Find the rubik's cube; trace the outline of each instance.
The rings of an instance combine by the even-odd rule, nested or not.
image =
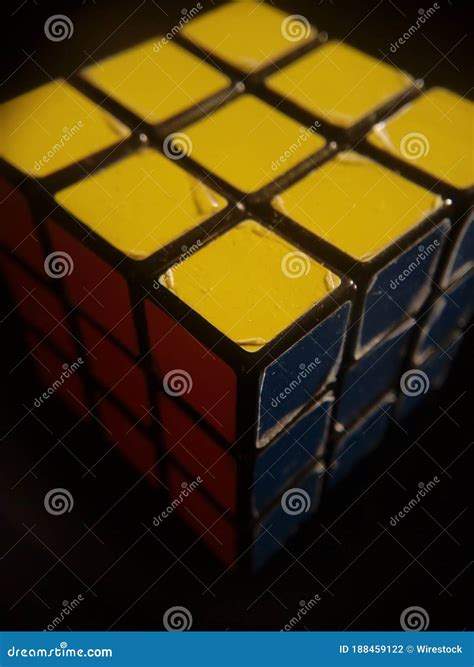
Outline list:
[[[357,463],[380,442],[392,418],[409,413],[426,392],[411,397],[399,389],[403,372],[421,370],[438,383],[472,314],[473,260],[472,167],[468,143],[473,105],[446,89],[427,90],[405,73],[344,43],[329,40],[302,16],[289,16],[261,2],[234,2],[204,11],[182,25],[173,40],[161,35],[89,66],[69,80],[54,80],[5,103],[2,108],[2,197],[4,212],[0,233],[3,270],[22,322],[22,331],[48,398],[54,392],[81,421],[95,418],[112,447],[167,497],[160,521],[175,511],[225,565],[246,561],[259,568],[317,508],[326,486],[337,487]]]

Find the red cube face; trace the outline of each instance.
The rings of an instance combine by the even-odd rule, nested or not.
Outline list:
[[[53,396],[63,402],[75,413],[83,417],[89,415],[89,410],[85,386],[85,369],[83,365],[83,359],[79,357],[72,357],[68,354],[53,350],[49,344],[35,333],[28,330],[25,334],[26,341],[30,351],[29,354],[34,363],[36,372],[45,389],[43,393],[35,401],[35,407],[39,407]]]
[[[138,345],[135,327],[131,312],[132,308],[128,287],[126,282],[116,269],[102,260],[92,251],[50,219],[47,224],[53,248],[57,252],[68,253],[71,270],[63,277],[69,297],[78,310],[84,311],[107,332],[121,343],[135,355],[138,351]]]
[[[15,188],[2,178],[0,178],[0,198],[2,213],[2,223],[0,227],[0,244],[5,250],[21,260],[39,275],[44,275],[44,254],[42,245],[35,227],[30,207],[26,198],[19,189]]]
[[[202,540],[217,558],[229,566],[233,564],[237,557],[237,531],[233,524],[228,519],[228,512],[220,510],[201,493],[198,488],[193,490],[191,485],[193,481],[178,468],[170,465],[167,472],[167,480],[170,498],[177,501],[176,511],[186,524],[198,535],[196,542]]]
[[[107,398],[99,401],[97,408],[97,414],[112,448],[117,450],[131,465],[155,487],[158,483],[158,458],[156,445],[150,437],[124,414],[116,404]]]
[[[160,308],[147,300],[145,304],[151,351],[156,370],[162,381],[164,389],[170,396],[179,396],[199,413],[207,422],[230,442],[234,439],[236,431],[236,378],[232,369],[197,340],[177,322],[171,318]]]
[[[50,343],[62,351],[72,356],[77,355],[77,346],[63,302],[52,290],[48,288],[31,274],[23,269],[19,263],[9,258],[2,258],[2,270],[7,280],[10,292],[17,304],[16,310],[25,322],[32,325],[37,332],[47,336]]]
[[[91,375],[104,389],[105,394],[109,393],[116,398],[139,420],[149,421],[148,412],[150,404],[145,374],[133,358],[126,353],[112,340],[84,318],[80,318],[79,325],[88,365]]]
[[[163,428],[163,438],[165,450],[165,466],[168,461],[177,461],[191,478],[199,478],[201,487],[210,496],[224,509],[235,515],[237,502],[237,463],[230,453],[225,450],[205,428],[204,419],[194,419],[174,400],[162,393],[158,399],[159,411],[159,418]]]

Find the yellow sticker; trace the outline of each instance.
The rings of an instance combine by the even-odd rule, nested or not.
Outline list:
[[[335,125],[345,128],[350,127],[369,114],[404,92],[414,82],[409,76],[385,63],[341,42],[330,41],[275,73],[266,80],[269,88],[296,103],[310,113]]]
[[[340,279],[310,257],[278,235],[252,220],[246,220],[205,246],[161,277],[159,281],[229,338],[249,352],[257,351],[340,285]]]
[[[43,177],[79,161],[101,150],[112,146],[131,134],[126,127],[63,80],[57,80],[30,91],[1,105],[0,112],[0,130],[2,154],[5,159],[25,173],[39,177]]]
[[[273,200],[273,207],[287,215],[303,227],[337,247],[357,260],[367,261],[389,246],[414,227],[442,203],[438,196],[407,180],[399,175],[356,153],[350,152],[339,155],[311,173]]]
[[[105,59],[97,64],[84,69],[80,75],[140,117],[153,124],[164,121],[186,110],[199,104],[208,97],[230,86],[230,79],[219,71],[204,61],[199,59],[184,49],[162,37],[157,37]]]
[[[191,41],[230,64],[246,72],[256,71],[295,50],[316,36],[316,30],[303,15],[289,15],[263,2],[231,2],[196,17],[181,32]]]
[[[474,103],[448,90],[440,88],[433,88],[416,100],[408,104],[396,114],[385,122],[376,126],[368,137],[371,143],[411,165],[425,171],[434,177],[461,189],[468,188],[474,184],[473,138],[474,134]]]
[[[209,171],[219,176],[244,192],[253,192],[266,185],[320,149],[325,145],[325,139],[313,130],[304,127],[259,99],[250,95],[243,95],[202,120],[184,129],[192,143],[192,157],[202,164]]]
[[[79,220],[125,254],[136,259],[144,259],[224,208],[227,201],[168,159],[152,149],[143,149],[125,158],[56,194],[55,199]]]

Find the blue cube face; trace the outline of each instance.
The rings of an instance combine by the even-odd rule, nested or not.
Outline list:
[[[328,485],[331,487],[350,474],[354,467],[379,445],[390,423],[392,410],[395,400],[394,394],[388,394],[348,431],[340,439],[333,453],[332,461],[328,469]]]
[[[365,299],[364,311],[360,327],[357,354],[359,356],[376,344],[378,340],[405,318],[418,312],[432,289],[432,278],[441,257],[446,235],[450,227],[449,220],[444,220],[435,230],[429,233],[376,274],[370,284]]]
[[[460,279],[454,284],[441,296],[434,302],[428,320],[424,323],[415,354],[415,362],[422,362],[435,351],[443,349],[446,342],[455,328],[464,329],[474,314],[474,271],[472,271]]]
[[[463,335],[463,331],[457,330],[452,333],[448,339],[444,342],[443,347],[438,347],[421,363],[409,371],[417,375],[420,379],[413,391],[409,389],[404,391],[403,388],[403,381],[401,384],[402,390],[399,397],[396,409],[396,415],[397,419],[405,419],[417,410],[432,394],[434,390],[439,389],[446,379],[450,371],[454,359],[462,343]]]
[[[381,343],[368,352],[360,359],[354,362],[345,372],[340,388],[340,392],[335,407],[335,416],[338,423],[345,427],[355,422],[372,405],[397,382],[414,330],[414,320],[409,319],[396,329]]]
[[[274,509],[261,519],[255,528],[254,541],[252,548],[252,563],[255,570],[259,569],[289,538],[304,523],[316,512],[319,505],[322,490],[324,474],[324,467],[318,463],[306,477],[294,487],[286,490],[275,505]]]
[[[268,442],[307,404],[322,390],[327,383],[335,379],[340,363],[347,330],[350,303],[346,302],[265,369],[261,379],[258,433],[258,447],[262,447]]]
[[[255,469],[255,478],[252,490],[253,508],[256,513],[261,513],[275,498],[281,490],[290,485],[292,480],[306,468],[323,456],[326,448],[332,408],[334,398],[332,394],[327,394],[281,433],[274,442],[267,446],[257,458]]]
[[[474,266],[474,212],[471,211],[463,225],[457,238],[454,245],[443,280],[443,285],[449,285],[458,279],[464,274],[471,270]]]

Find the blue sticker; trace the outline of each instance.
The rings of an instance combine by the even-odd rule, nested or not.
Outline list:
[[[359,422],[347,433],[343,435],[334,452],[332,463],[328,471],[328,485],[332,486],[348,475],[357,464],[379,445],[390,423],[390,415],[393,405],[393,398],[381,402],[363,419]]]
[[[418,311],[431,291],[431,278],[441,257],[444,242],[446,233],[449,229],[449,222],[445,221],[434,231],[426,235],[418,242],[377,273],[367,292],[359,336],[359,348],[364,350],[375,344],[377,339],[395,326],[404,319]]]
[[[346,334],[350,303],[346,302],[332,314],[266,368],[262,376],[259,412],[259,440],[264,440],[273,429],[277,432],[302,408],[312,400],[336,374],[339,367]]]
[[[412,323],[403,332],[393,336],[378,345],[353,364],[346,372],[341,385],[341,391],[336,403],[336,420],[346,427],[350,425],[397,382],[413,330],[413,320]]]
[[[331,408],[334,400],[332,393],[298,419],[296,423],[285,429],[275,442],[266,447],[257,459],[255,469],[255,478],[252,493],[254,500],[254,509],[260,513],[266,505],[272,502],[281,490],[290,484],[291,480],[313,462],[324,454],[331,415]]]
[[[465,328],[474,313],[474,271],[458,281],[442,296],[433,304],[431,316],[423,329],[417,351],[417,358],[424,359],[431,351],[442,348],[453,330],[460,328]]]
[[[289,489],[281,495],[280,501],[273,511],[260,521],[256,528],[255,539],[252,550],[252,559],[254,568],[259,569],[289,538],[306,521],[315,513],[319,505],[324,474],[324,469],[318,465],[310,474],[295,487]]]

